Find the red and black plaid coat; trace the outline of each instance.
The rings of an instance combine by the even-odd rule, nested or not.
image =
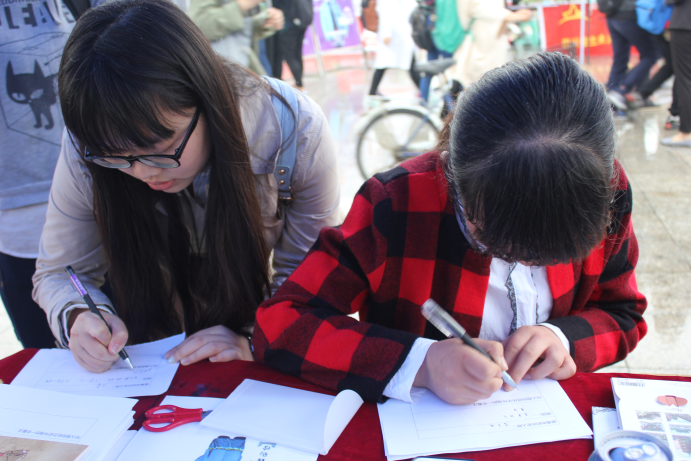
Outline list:
[[[414,341],[420,336],[443,340],[441,334],[420,314],[420,305],[432,297],[475,337],[479,335],[488,283],[491,257],[474,253],[460,230],[437,153],[430,153],[407,162],[366,182],[357,195],[343,225],[338,228],[325,228],[302,263],[272,298],[263,303],[258,310],[253,343],[257,359],[282,371],[334,390],[353,389],[367,400],[378,401],[386,385],[403,363]],[[614,223],[603,243],[584,261],[547,267],[548,280],[553,298],[553,309],[548,322],[560,328],[569,340],[571,353],[579,371],[591,371],[624,359],[646,333],[647,328],[642,316],[647,303],[637,289],[633,270],[638,258],[638,247],[631,223],[632,193],[624,173],[620,171],[617,196],[613,204]],[[360,312],[360,322],[347,315]]]

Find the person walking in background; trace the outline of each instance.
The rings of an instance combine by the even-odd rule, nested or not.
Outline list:
[[[659,51],[664,58],[665,62],[651,78],[642,83],[638,89],[628,101],[628,105],[636,108],[656,106],[650,99],[651,95],[669,78],[674,74],[669,40],[664,36],[670,32],[664,32],[655,36]],[[669,114],[665,123],[666,129],[679,129],[679,113],[676,92],[672,90],[672,103],[668,110]]]
[[[432,33],[434,29],[436,21],[437,13],[435,8],[436,4],[435,0],[417,0],[418,5],[411,16],[410,21],[412,28],[412,35],[416,46],[426,51],[428,62],[443,58],[452,58],[452,53],[439,49],[436,45]],[[419,87],[422,101],[428,103],[431,82],[433,75],[425,73],[421,73],[420,82]]]
[[[412,69],[415,63],[414,53],[415,47],[411,34],[411,26],[409,22],[410,15],[416,5],[415,0],[377,0],[377,10],[379,18],[379,25],[377,33],[377,46],[375,64],[375,69],[369,93],[372,96],[377,94],[377,90],[387,68],[409,69],[410,75],[416,87],[420,87],[420,75]]]
[[[286,61],[295,80],[295,87],[302,91],[305,91],[302,79],[303,71],[303,66],[302,47],[307,27],[312,24],[313,14],[313,7],[312,0],[275,0],[273,4],[283,12],[285,19],[285,24],[284,29],[279,32],[276,39],[278,45],[278,49],[271,64],[273,77],[282,79],[282,62]]]
[[[272,35],[284,27],[284,17],[282,11],[276,8],[268,8],[262,11],[258,7],[262,0],[190,0],[188,14],[212,45],[217,53],[261,75],[267,75],[267,71],[261,63],[258,56],[259,48],[257,41]]]
[[[443,118],[449,113],[451,106],[456,100],[461,90],[481,78],[485,73],[494,68],[504,65],[509,59],[509,48],[506,27],[507,23],[528,21],[532,16],[532,11],[527,9],[512,11],[507,9],[503,0],[456,0],[456,10],[460,27],[470,32],[465,37],[455,52],[453,57],[458,61],[452,73],[453,85],[451,91],[452,103],[446,103],[442,113]]]
[[[671,137],[662,139],[661,143],[665,145],[691,147],[690,124],[690,112],[691,108],[690,89],[690,41],[691,37],[690,33],[691,17],[690,0],[665,0],[669,4],[673,4],[674,8],[669,27],[671,39],[671,52],[675,79],[673,92],[678,103],[680,118],[680,124],[679,133]]]
[[[3,90],[0,96],[5,122],[0,125],[0,296],[14,328],[15,333],[24,348],[49,348],[56,346],[44,311],[32,299],[32,279],[39,250],[39,240],[44,224],[54,169],[59,156],[64,124],[55,88],[58,66],[64,45],[75,23],[71,15],[65,11],[61,0],[49,0],[45,2],[27,3],[12,2],[5,6],[3,19],[7,19],[0,28],[0,86]],[[44,60],[40,56],[51,57]]]
[[[624,111],[629,108],[627,94],[640,85],[648,77],[650,69],[656,62],[658,55],[654,35],[638,26],[634,0],[598,0],[599,9],[607,15],[607,25],[612,39],[613,61],[607,85],[609,99],[616,109]],[[630,57],[630,50],[633,45],[640,54],[640,61],[636,66],[628,71],[628,65]]]

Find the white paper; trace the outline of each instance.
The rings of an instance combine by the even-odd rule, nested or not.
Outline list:
[[[466,405],[449,405],[430,392],[426,393],[416,404],[411,404],[392,399],[377,406],[385,441],[386,454],[390,460],[411,458],[418,455],[485,450],[496,448],[579,438],[590,438],[592,432],[558,383],[550,379],[523,381],[518,389],[511,392],[499,391],[487,399]]]
[[[118,438],[132,425],[134,413],[131,408],[136,404],[136,400],[121,398],[75,396],[53,392],[8,385],[0,385],[0,435],[80,444],[89,446],[83,461],[95,461],[101,459]]]
[[[618,411],[623,430],[642,431],[660,440],[670,448],[673,453],[675,460],[690,460],[691,430],[690,417],[691,383],[670,381],[620,378],[611,378],[614,393],[619,400]],[[683,406],[670,406],[659,403],[657,397],[671,395],[684,398],[688,402]]]
[[[170,364],[162,357],[166,352],[182,342],[185,337],[184,333],[160,341],[125,347],[134,367],[133,371],[122,359],[115,362],[111,368],[103,373],[92,373],[87,371],[78,364],[69,350],[55,349],[42,349],[27,363],[11,384],[26,387],[83,395],[98,396],[129,397],[160,395],[167,391],[179,365],[178,363]]]
[[[337,397],[246,379],[236,389],[214,412],[202,421],[202,425],[267,441],[271,441],[281,445],[315,453],[326,454],[363,402],[355,392],[348,390],[342,391]]]
[[[190,423],[165,432],[155,433],[141,429],[119,457],[117,461],[133,461],[137,460],[158,461],[195,461],[204,455],[213,440],[220,436],[237,437],[237,435],[202,426],[198,423]],[[266,461],[316,461],[318,454],[300,451],[270,443],[265,443],[256,439],[246,438],[241,457],[241,461],[258,461],[262,459]],[[215,409],[225,400],[213,398],[166,396],[161,404],[168,405],[173,405],[183,408],[202,408],[206,411]]]
[[[604,436],[605,436],[612,432],[617,431],[622,429],[619,423],[619,421],[616,408],[598,407],[592,407],[592,415],[594,438],[594,446],[597,448]]]
[[[133,430],[127,430],[116,440],[111,448],[104,455],[101,461],[116,461],[120,455],[133,439],[137,432]]]

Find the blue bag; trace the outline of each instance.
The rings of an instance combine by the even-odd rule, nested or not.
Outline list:
[[[293,197],[291,185],[292,174],[295,164],[296,155],[297,133],[296,122],[298,114],[298,105],[296,96],[292,87],[283,81],[264,76],[266,80],[275,91],[280,94],[289,105],[291,110],[278,98],[272,96],[272,101],[274,109],[280,122],[281,130],[281,151],[279,154],[274,172],[278,189],[278,195],[280,200],[292,201]]]
[[[637,17],[637,23],[639,27],[655,35],[659,35],[663,32],[666,22],[671,18],[673,7],[665,4],[665,0],[637,0],[635,4]]]

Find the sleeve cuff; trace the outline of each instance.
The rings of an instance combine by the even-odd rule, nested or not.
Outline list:
[[[542,323],[538,324],[538,325],[546,327],[550,329],[556,334],[569,354],[570,351],[569,341],[567,338],[560,328],[556,326],[549,323]]]
[[[383,395],[387,397],[396,399],[411,403],[415,403],[428,390],[424,388],[413,387],[413,382],[419,369],[422,365],[429,348],[435,341],[424,338],[418,338],[414,343],[406,359],[401,367],[387,385],[384,390]]]
[[[70,337],[68,329],[68,319],[71,312],[76,309],[88,309],[88,306],[85,304],[70,304],[64,308],[60,314],[59,318],[60,322],[60,330],[62,334],[60,340],[63,347],[67,348],[70,340]],[[110,307],[106,305],[97,305],[98,309],[109,313],[114,315],[114,313]]]

